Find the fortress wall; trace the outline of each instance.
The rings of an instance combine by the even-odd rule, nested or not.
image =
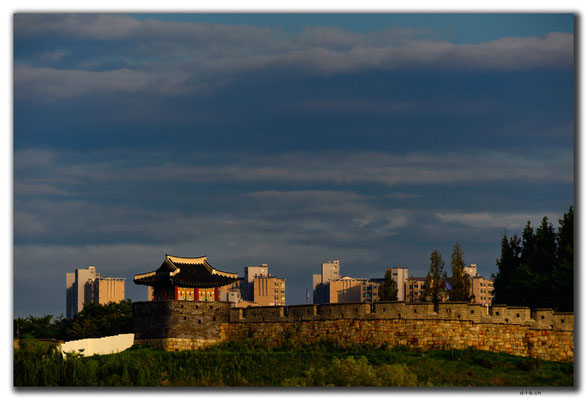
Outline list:
[[[344,347],[369,344],[375,347],[384,346],[391,348],[399,346],[423,350],[452,348],[457,349],[475,348],[480,350],[509,353],[513,355],[534,357],[554,361],[573,361],[574,348],[573,341],[573,332],[550,330],[535,330],[523,325],[508,324],[476,323],[470,321],[440,320],[389,319],[385,320],[335,319],[291,322],[235,323],[222,324],[222,340],[241,340],[248,339],[272,347],[281,345],[288,340],[291,344],[308,345],[327,342]]]
[[[367,315],[371,314],[371,305],[367,303],[345,303],[343,304],[323,304],[318,306],[318,313],[321,320],[346,319],[358,319],[356,318],[364,319]]]
[[[435,313],[433,303],[384,302],[371,304],[363,303],[234,308],[228,302],[204,302],[165,301],[134,303],[135,344],[151,344],[169,350],[187,350],[231,340],[252,339],[275,347],[286,341],[301,344],[329,342],[342,346],[365,344],[376,346],[405,346],[422,349],[456,348],[461,349],[472,347],[482,350],[493,351],[560,361],[572,361],[574,352],[574,313],[556,313],[551,309],[542,309],[531,311],[528,307],[486,306],[463,303],[440,303]]]
[[[308,320],[318,319],[318,305],[294,305],[292,306],[288,306],[286,316],[288,321]]]
[[[381,302],[373,304],[373,317],[380,319],[391,319],[395,318],[412,319],[434,319],[438,318],[438,314],[434,311],[434,307],[432,303],[418,303],[395,301],[397,302]]]

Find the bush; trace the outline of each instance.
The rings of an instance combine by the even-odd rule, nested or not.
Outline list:
[[[418,381],[417,376],[409,370],[405,364],[385,364],[379,367],[372,366],[363,355],[357,359],[350,356],[342,360],[335,358],[327,368],[311,368],[305,372],[303,377],[297,377],[286,379],[283,383],[284,386],[350,386],[354,387],[375,386],[418,386]]]
[[[388,364],[380,366],[377,372],[379,380],[380,386],[403,387],[407,387],[418,386],[418,380],[416,375],[404,364]]]

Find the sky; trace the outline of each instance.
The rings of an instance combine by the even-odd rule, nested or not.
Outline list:
[[[382,278],[387,267],[405,266],[414,277],[426,275],[431,251],[439,250],[449,270],[451,250],[457,241],[463,249],[466,263],[475,263],[485,278],[495,273],[502,234],[520,233],[528,219],[535,227],[545,215],[555,226],[574,200],[574,22],[569,14],[14,14],[13,103],[14,316],[65,314],[65,273],[92,265],[104,276],[126,277],[126,296],[135,301],[146,300],[146,287],[133,284],[133,275],[157,269],[167,254],[189,257],[205,255],[214,267],[242,275],[244,267],[267,263],[272,274],[286,279],[286,304],[305,304],[305,294],[322,261],[340,259],[342,276]]]

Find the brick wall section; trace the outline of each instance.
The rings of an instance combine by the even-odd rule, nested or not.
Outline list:
[[[452,348],[461,349],[472,347],[482,350],[507,353],[556,361],[572,361],[574,356],[574,313],[556,313],[551,309],[540,309],[532,311],[525,307],[490,306],[462,303],[440,303],[436,312],[432,303],[386,302],[371,304],[359,303],[237,308],[230,308],[230,303],[210,302],[162,301],[134,303],[135,343],[140,344],[152,344],[168,350],[194,349],[228,340],[253,339],[271,346],[279,345],[284,340],[290,340],[295,343],[308,344],[326,341],[345,346],[356,344],[370,344],[374,346],[407,346],[411,348],[428,349]]]

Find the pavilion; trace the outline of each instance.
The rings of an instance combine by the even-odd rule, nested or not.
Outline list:
[[[152,301],[169,300],[210,301],[219,301],[219,291],[222,286],[229,285],[238,280],[237,273],[231,273],[217,270],[208,263],[205,256],[194,258],[177,257],[167,254],[163,263],[157,270],[147,273],[134,275],[134,283],[152,287]]]

